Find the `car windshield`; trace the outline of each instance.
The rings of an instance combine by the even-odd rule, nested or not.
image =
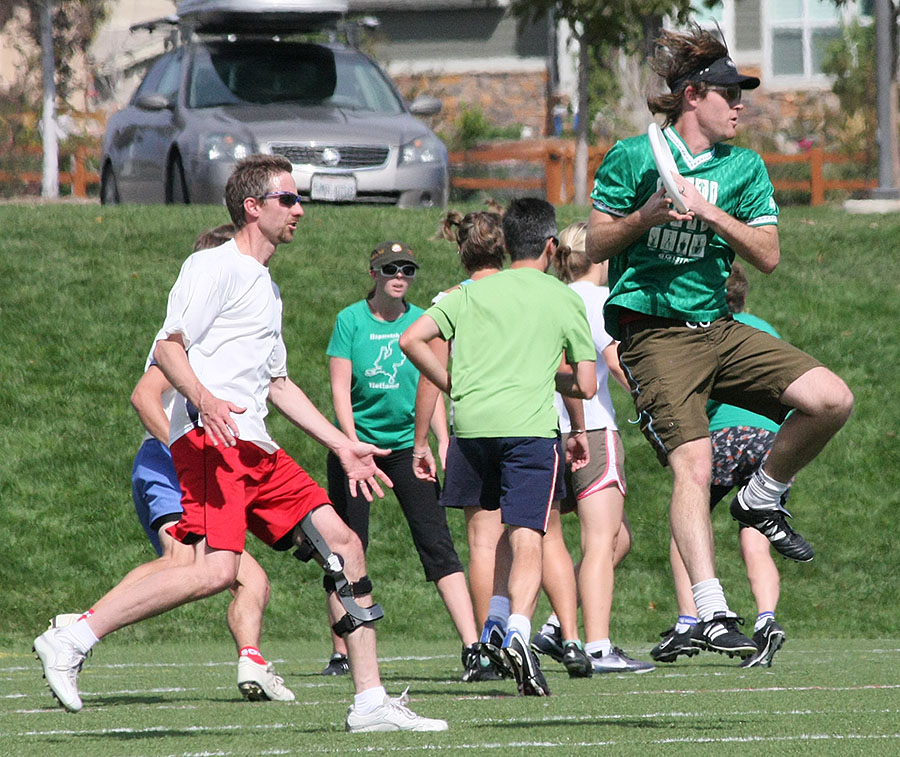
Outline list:
[[[335,50],[315,44],[282,43],[270,44],[256,42],[252,44],[230,43],[197,46],[191,73],[187,104],[192,108],[206,108],[227,105],[289,103],[320,105],[387,114],[397,114],[403,111],[400,100],[378,68],[363,55],[350,51]]]

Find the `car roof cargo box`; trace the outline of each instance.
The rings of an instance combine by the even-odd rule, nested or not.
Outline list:
[[[176,11],[181,23],[199,33],[282,33],[310,31],[333,25],[348,11],[348,0],[181,0],[177,5]]]

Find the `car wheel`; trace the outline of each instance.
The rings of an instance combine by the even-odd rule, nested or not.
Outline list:
[[[102,205],[116,205],[120,203],[120,198],[117,184],[114,173],[110,164],[107,164],[104,168],[101,176],[100,193],[100,200]]]
[[[167,173],[166,202],[169,204],[189,204],[190,202],[182,162],[180,156],[176,154],[172,159]]]

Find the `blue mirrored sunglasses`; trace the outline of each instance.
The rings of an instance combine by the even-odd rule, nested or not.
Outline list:
[[[284,207],[289,208],[300,202],[301,198],[299,194],[286,191],[277,191],[264,194],[260,199],[265,200],[271,198],[277,198],[279,203]]]

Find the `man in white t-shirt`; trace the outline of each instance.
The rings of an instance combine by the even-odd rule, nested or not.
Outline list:
[[[266,268],[278,245],[292,241],[302,211],[290,161],[280,156],[253,155],[237,165],[226,186],[226,204],[237,231],[234,239],[219,247],[194,253],[186,260],[170,294],[165,322],[158,335],[154,356],[163,373],[181,395],[172,410],[169,443],[183,494],[184,516],[168,530],[175,539],[194,547],[194,561],[189,565],[140,565],[72,626],[50,629],[34,641],[51,692],[70,712],[82,709],[76,678],[85,655],[100,639],[120,628],[229,588],[236,578],[247,529],[276,550],[294,547],[323,562],[337,632],[346,637],[356,696],[346,718],[347,731],[446,730],[446,721],[421,718],[406,707],[407,698],[390,699],[380,682],[373,621],[383,614],[372,602],[361,543],[333,509],[326,494],[269,436],[265,423],[268,402],[339,458],[354,490],[383,495],[378,479],[391,484],[375,464],[375,455],[387,454],[372,445],[351,441],[317,410],[302,390],[288,378],[285,346],[281,334],[282,299]]]

